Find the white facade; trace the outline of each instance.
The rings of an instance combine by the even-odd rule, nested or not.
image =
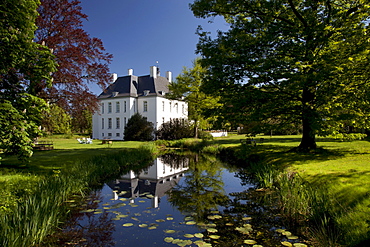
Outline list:
[[[151,76],[146,76],[138,77],[133,75],[132,69],[129,70],[129,75],[124,77],[120,77],[98,97],[100,103],[100,107],[99,111],[93,115],[93,139],[102,139],[123,140],[124,129],[130,117],[136,113],[139,113],[152,123],[157,131],[162,124],[176,118],[187,119],[188,109],[186,102],[177,100],[170,100],[165,97],[165,93],[168,93],[168,88],[171,78],[167,78],[161,77],[157,74],[153,74],[157,67],[151,66]],[[171,75],[169,72],[167,75]]]

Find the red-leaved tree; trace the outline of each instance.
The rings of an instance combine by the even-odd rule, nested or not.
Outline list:
[[[99,85],[102,89],[106,87],[111,78],[108,66],[112,59],[112,55],[106,52],[101,39],[90,37],[88,33],[83,30],[83,20],[87,19],[87,15],[83,14],[79,0],[41,0],[41,4],[38,10],[40,15],[36,22],[38,29],[35,34],[35,38],[36,42],[47,45],[52,50],[58,64],[58,71],[53,74],[53,88],[39,87],[39,95],[45,98],[61,107],[75,119],[81,118],[86,115],[82,112],[87,111],[91,112],[95,110],[97,106],[97,101],[96,97],[89,89],[89,84],[95,83]],[[75,129],[80,129],[84,126],[74,126]],[[76,123],[85,121],[74,121]]]

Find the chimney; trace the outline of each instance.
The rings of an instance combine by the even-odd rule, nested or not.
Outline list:
[[[172,72],[171,71],[167,71],[166,73],[166,77],[169,82],[171,83],[172,81]]]
[[[129,76],[133,75],[133,69],[128,69],[128,75],[131,75]]]
[[[157,67],[155,66],[151,66],[150,69],[150,77],[157,78]]]
[[[117,79],[118,78],[118,74],[114,73],[112,73],[112,83],[114,83]]]

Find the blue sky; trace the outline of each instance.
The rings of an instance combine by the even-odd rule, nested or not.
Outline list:
[[[120,76],[127,75],[127,70],[132,68],[137,76],[149,74],[149,67],[158,64],[160,68],[161,74],[164,77],[166,71],[172,71],[173,75],[173,80],[182,71],[183,66],[192,67],[192,62],[198,55],[195,54],[198,37],[195,33],[198,25],[202,26],[204,30],[211,31],[215,34],[217,30],[226,30],[227,26],[221,18],[214,19],[212,24],[207,20],[195,18],[189,7],[190,0],[81,0],[81,5],[84,13],[88,15],[88,21],[84,21],[84,29],[89,33],[91,37],[96,37],[101,39],[107,52],[111,53],[114,57],[110,67],[111,73],[116,73]],[[99,94],[101,90],[96,87],[91,87],[94,93]]]

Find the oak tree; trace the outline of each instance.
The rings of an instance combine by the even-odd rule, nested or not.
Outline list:
[[[61,107],[70,114],[73,119],[77,119],[82,117],[85,111],[94,111],[97,107],[97,98],[89,88],[89,84],[97,84],[103,89],[107,88],[107,84],[111,79],[108,66],[112,59],[112,55],[106,52],[101,40],[90,36],[83,28],[83,21],[87,19],[87,15],[83,14],[82,9],[78,0],[41,0],[41,4],[37,11],[41,14],[37,19],[36,43],[44,44],[53,50],[58,66],[58,70],[53,75],[53,88],[47,88],[41,87],[37,90],[40,95]],[[76,120],[77,124],[82,121]],[[75,128],[80,129],[81,125]]]
[[[203,18],[222,16],[230,26],[226,32],[219,32],[217,37],[213,38],[206,32],[199,29],[200,40],[197,47],[205,66],[209,66],[210,76],[204,86],[209,92],[218,93],[227,97],[235,88],[250,94],[244,103],[245,109],[234,109],[234,111],[246,111],[251,118],[262,120],[276,118],[286,122],[301,121],[303,135],[299,147],[302,151],[316,148],[315,135],[337,134],[346,123],[354,127],[366,129],[369,125],[369,50],[370,34],[369,26],[370,6],[367,0],[337,0],[333,1],[321,0],[233,0],[197,0],[190,6],[195,16]]]

